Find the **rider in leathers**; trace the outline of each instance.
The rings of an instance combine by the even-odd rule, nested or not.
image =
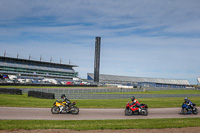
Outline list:
[[[70,108],[71,101],[64,95],[66,94],[62,94],[61,97],[63,99],[62,103],[63,102],[65,101],[66,103],[66,107],[67,105],[70,109],[71,107]],[[61,112],[63,108],[62,106],[61,110]]]
[[[186,104],[192,108],[193,110],[194,108],[193,107],[193,103],[187,98],[189,97],[185,97],[185,99],[184,99]]]
[[[133,106],[138,107],[139,107],[139,113],[141,109],[141,106],[137,99],[136,100],[134,96],[132,96],[131,99],[132,103],[130,103],[131,107],[135,107]]]

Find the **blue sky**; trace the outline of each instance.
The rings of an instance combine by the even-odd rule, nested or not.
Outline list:
[[[16,57],[18,53],[20,58],[28,59],[30,54],[32,60],[39,60],[41,55],[43,61],[48,61],[52,58],[54,62],[59,63],[61,58],[62,63],[68,64],[69,62],[80,67],[75,68],[81,78],[87,78],[87,73],[93,73],[94,69],[94,59],[95,37],[100,35],[101,39],[101,53],[100,74],[118,75],[138,77],[163,78],[176,79],[186,79],[193,84],[197,84],[197,77],[200,77],[200,63],[199,59],[200,45],[200,1],[198,0],[132,0],[109,0],[105,1],[101,0],[14,0],[0,0],[0,56],[3,56],[5,51],[9,57]]]

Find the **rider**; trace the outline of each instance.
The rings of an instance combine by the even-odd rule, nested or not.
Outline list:
[[[65,100],[67,106],[68,105],[71,103],[69,99],[64,95],[66,94],[62,94],[61,97],[63,99],[63,103]]]
[[[184,99],[186,104],[192,108],[193,110],[193,103],[187,98],[189,97],[185,97]]]
[[[64,104],[70,108],[71,101],[64,95],[66,94],[62,94],[61,97],[63,100],[62,102],[66,102],[66,104]],[[61,110],[62,110],[62,109],[61,108]]]
[[[139,107],[139,113],[141,109],[141,105],[138,101],[133,95],[131,98],[132,103],[130,104],[132,108],[133,107]]]

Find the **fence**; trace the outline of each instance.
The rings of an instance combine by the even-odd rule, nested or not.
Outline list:
[[[198,90],[195,88],[152,88],[128,89],[124,89],[100,88],[102,89],[96,88],[85,88],[77,89],[79,88],[69,89],[64,89],[40,88],[21,88],[23,94],[24,93],[28,93],[28,91],[38,91],[48,93],[54,93],[55,95],[55,99],[60,99],[61,94],[65,94],[71,99],[116,99],[120,98],[122,99],[126,98],[130,98],[133,94],[100,94],[103,93],[114,93],[119,92],[117,93],[124,92],[137,92],[148,91],[152,91],[171,90]],[[200,95],[200,94],[134,94],[137,98],[151,98],[168,97],[199,97]]]
[[[130,99],[130,97],[134,95],[135,97],[140,98],[156,98],[171,97],[200,97],[200,94],[68,94],[66,95],[70,98],[68,99]],[[60,94],[57,94],[55,95],[56,99],[60,99]]]

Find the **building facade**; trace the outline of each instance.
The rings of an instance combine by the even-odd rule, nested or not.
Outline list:
[[[98,81],[102,84],[120,84],[129,86],[142,87],[160,87],[177,88],[183,88],[188,87],[190,86],[190,82],[189,84],[188,80],[169,79],[153,78],[135,77],[126,76],[108,75],[104,74],[100,74],[100,81]],[[93,80],[93,76],[94,77],[92,73],[88,73],[87,79],[89,80]]]

